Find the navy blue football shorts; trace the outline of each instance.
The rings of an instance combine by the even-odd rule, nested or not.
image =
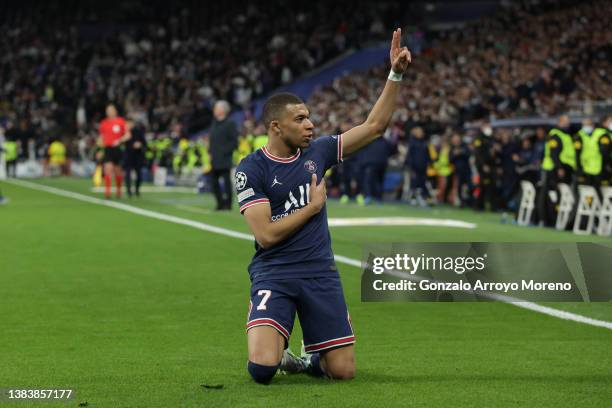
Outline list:
[[[246,328],[247,332],[253,327],[264,326],[270,326],[276,329],[285,339],[285,343],[287,347],[294,323],[296,311],[301,324],[306,353],[315,353],[356,343],[339,276],[334,277],[302,278],[263,281],[253,284],[251,288],[251,296]]]

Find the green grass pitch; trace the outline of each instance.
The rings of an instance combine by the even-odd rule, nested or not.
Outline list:
[[[272,407],[317,406],[507,407],[609,407],[612,400],[612,330],[567,321],[500,303],[360,303],[360,269],[338,264],[356,334],[357,379],[343,383],[301,376],[277,376],[269,387],[253,384],[246,370],[246,338],[243,330],[247,312],[249,280],[246,268],[254,250],[252,243],[0,181],[0,189],[11,201],[0,209],[0,387],[35,388],[75,388],[76,399],[63,403],[13,403],[0,402],[0,406],[75,406],[87,401],[89,407]],[[360,259],[362,245],[369,242],[437,241],[522,241],[541,242],[591,240],[610,243],[610,239],[579,237],[569,233],[501,224],[499,215],[449,209],[421,210],[398,204],[363,208],[329,201],[330,217],[367,216],[420,216],[458,219],[477,223],[476,230],[434,227],[348,227],[331,229],[335,254]],[[123,203],[247,233],[248,228],[236,209],[230,213],[214,213],[212,196],[183,193],[150,193],[137,200],[121,199]],[[553,304],[553,307],[612,322],[612,304]],[[92,196],[89,180],[61,178],[35,181]],[[292,349],[299,350],[300,330],[297,324],[291,340]],[[223,384],[223,389],[205,389],[201,384]]]

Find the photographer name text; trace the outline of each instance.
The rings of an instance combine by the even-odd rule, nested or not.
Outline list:
[[[373,289],[377,291],[460,291],[464,292],[481,291],[491,291],[507,293],[513,291],[544,291],[567,292],[573,289],[572,284],[568,282],[540,282],[532,280],[522,280],[519,282],[484,282],[477,280],[473,283],[461,280],[457,282],[437,282],[424,279],[417,282],[404,279],[396,282],[386,282],[379,279],[373,281]]]

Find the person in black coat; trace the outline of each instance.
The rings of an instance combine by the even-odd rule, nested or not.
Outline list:
[[[145,163],[145,154],[147,150],[147,143],[143,126],[135,123],[131,120],[127,120],[127,128],[130,133],[130,137],[125,143],[124,169],[125,173],[125,179],[128,197],[132,197],[132,171],[133,169],[136,176],[135,185],[135,192],[136,196],[140,196],[140,188],[142,180],[142,170]]]
[[[476,200],[475,206],[477,210],[485,210],[488,202],[492,211],[497,211],[497,198],[495,193],[496,161],[493,138],[493,129],[489,123],[485,123],[481,128],[480,132],[476,137],[473,142],[475,161],[476,168],[479,176],[479,194]]]
[[[211,162],[212,189],[217,203],[216,210],[230,210],[232,205],[232,185],[230,181],[230,172],[232,165],[232,159],[233,151],[237,148],[238,138],[238,131],[234,122],[228,118],[230,107],[228,102],[221,100],[215,103],[213,110],[214,119],[210,132],[210,140],[209,151]],[[222,193],[219,178],[223,179],[224,188]]]
[[[3,197],[2,192],[0,189],[0,204],[2,204],[6,203],[6,199]],[[5,151],[2,145],[3,140],[1,138],[0,141],[0,157]]]
[[[428,144],[422,127],[414,127],[411,132],[411,136],[408,142],[408,152],[405,161],[405,167],[409,168],[411,177],[410,188],[413,194],[419,199],[428,199],[430,195],[426,185],[427,177],[427,168],[431,161]]]
[[[365,203],[368,204],[374,202],[382,203],[384,188],[384,178],[386,170],[388,158],[391,153],[391,147],[389,143],[383,136],[376,139],[371,143],[363,148],[359,156],[359,164],[361,168],[363,176],[362,184],[365,197]]]
[[[467,206],[471,206],[472,200],[472,189],[471,170],[469,161],[471,153],[468,145],[462,141],[461,136],[455,132],[451,138],[451,150],[449,160],[453,164],[455,171],[457,183],[457,192],[462,207]]]

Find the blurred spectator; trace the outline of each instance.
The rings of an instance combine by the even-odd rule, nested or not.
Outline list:
[[[355,199],[358,205],[365,205],[365,199],[362,193],[363,189],[363,169],[361,163],[361,157],[363,154],[363,150],[355,153],[343,159],[343,161],[338,168],[340,175],[340,189],[341,195],[340,202],[344,204],[348,203],[350,200]],[[349,130],[351,127],[345,125],[340,129],[343,131]]]
[[[425,135],[422,128],[416,127],[412,129],[411,136],[408,142],[408,151],[406,157],[405,165],[410,171],[410,188],[412,197],[422,205],[424,205],[426,200],[430,198],[429,191],[426,184],[427,174],[427,169],[431,161],[428,144],[425,139]]]
[[[384,137],[380,137],[362,149],[359,153],[358,163],[361,168],[362,178],[363,193],[365,197],[365,204],[369,204],[375,202],[381,203],[383,198],[384,178],[387,165],[388,159],[391,154],[391,147],[388,141]]]
[[[454,185],[454,169],[450,159],[451,146],[447,135],[444,135],[441,140],[440,147],[437,159],[434,165],[439,181],[438,185],[439,195],[439,202],[451,204],[451,195]]]
[[[455,172],[457,188],[457,192],[460,204],[463,207],[472,205],[472,178],[470,166],[470,159],[471,153],[468,145],[463,142],[460,135],[458,133],[454,133],[451,138],[451,142],[450,161],[453,165]]]
[[[540,161],[537,150],[532,145],[532,139],[528,137],[524,137],[521,141],[521,145],[517,154],[516,169],[520,181],[525,180],[530,182],[535,186],[538,180],[540,165]]]
[[[66,147],[59,138],[54,138],[49,146],[48,151],[48,167],[45,172],[45,175],[53,174],[54,175],[70,175],[70,163],[66,156]]]
[[[599,142],[602,154],[602,161],[603,159],[602,167],[603,167],[601,179],[602,186],[606,186],[608,187],[612,185],[612,115],[608,115],[602,122],[602,127],[599,128],[602,133]]]
[[[19,153],[18,143],[7,134],[7,137],[2,147],[5,158],[6,173],[7,177],[16,177],[16,168],[17,160]]]
[[[519,147],[513,139],[512,135],[509,130],[505,129],[499,132],[501,133],[500,167],[502,172],[501,195],[501,201],[499,205],[515,211],[516,203],[514,199],[517,192],[519,180],[516,167],[519,159]]]
[[[230,110],[229,102],[221,100],[215,103],[213,112],[215,119],[210,131],[210,156],[212,168],[212,187],[217,203],[216,210],[230,210],[232,205],[232,184],[230,180],[230,171],[233,165],[232,160],[232,155],[238,144],[238,132],[235,123],[228,117]],[[223,178],[223,192],[221,191],[220,178]]]
[[[478,174],[478,195],[476,199],[476,204],[475,208],[478,210],[483,210],[487,209],[487,203],[492,211],[497,210],[497,198],[495,194],[495,183],[498,178],[496,176],[497,169],[495,163],[495,155],[493,137],[493,130],[490,124],[486,123],[482,127],[480,132],[474,141],[474,150],[475,164]]]
[[[148,146],[145,136],[144,127],[133,120],[129,119],[126,124],[130,137],[125,143],[124,163],[125,179],[128,197],[132,197],[133,192],[132,187],[132,172],[134,172],[136,178],[134,187],[135,187],[134,193],[138,198],[140,195],[140,188],[143,176],[142,172],[145,165],[145,156]]]
[[[569,117],[565,115],[561,115],[558,120],[557,127],[550,130],[547,138],[544,157],[541,164],[542,176],[542,181],[538,195],[538,211],[540,223],[547,226],[553,226],[556,218],[556,214],[558,202],[558,194],[556,193],[559,183],[572,184],[574,172],[576,165],[576,157],[574,145],[570,131],[570,121]]]
[[[574,146],[576,150],[576,168],[577,180],[579,184],[584,184],[593,186],[597,188],[601,186],[605,165],[610,154],[610,142],[607,134],[607,130],[600,128],[595,128],[592,118],[585,118],[582,122],[582,127],[574,137]]]

